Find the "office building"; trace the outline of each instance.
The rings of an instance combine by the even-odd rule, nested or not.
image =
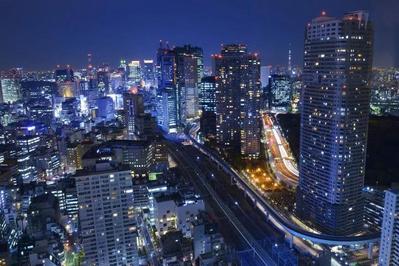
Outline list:
[[[70,172],[74,172],[78,169],[82,169],[82,161],[83,151],[82,146],[78,143],[68,143],[66,148],[67,166],[69,170],[66,171]]]
[[[18,150],[17,154],[18,170],[20,174],[23,183],[28,183],[37,179],[37,170],[33,162],[33,154],[40,144],[41,140],[40,136],[30,135],[24,136],[18,136],[16,139],[16,144],[19,150]]]
[[[148,59],[143,61],[142,75],[144,82],[146,88],[156,87],[157,83],[156,81],[155,70],[154,60],[148,60]]]
[[[218,84],[216,80],[215,76],[206,76],[201,79],[201,83],[199,89],[199,104],[201,116],[200,117],[200,131],[202,135],[205,139],[215,138],[216,134],[216,88]]]
[[[272,74],[269,78],[269,91],[268,95],[269,105],[269,109],[277,110],[286,111],[290,108],[292,95],[291,79],[289,75],[284,75]]]
[[[113,161],[113,163],[128,166],[132,170],[132,174],[136,177],[142,176],[142,175],[147,173],[154,164],[155,156],[154,152],[155,146],[151,141],[133,140],[110,140],[98,145],[92,146],[82,157],[82,167],[85,169],[93,169],[96,165],[96,161]]]
[[[224,149],[240,150],[242,157],[247,158],[258,158],[260,151],[260,127],[259,122],[260,118],[261,96],[260,71],[260,61],[257,54],[248,53],[245,45],[239,44],[222,45],[221,54],[213,56],[215,65],[215,73],[218,85],[216,92],[216,120],[217,142]]]
[[[176,59],[174,51],[168,47],[164,47],[162,42],[157,54],[158,83],[157,100],[157,118],[159,126],[166,132],[171,133],[177,132],[178,126],[178,120],[179,108],[178,101],[179,97],[177,88],[176,83]]]
[[[79,209],[76,188],[75,179],[70,177],[65,178],[53,183],[49,183],[46,190],[54,195],[58,199],[60,210],[62,214],[67,216],[70,218],[77,218]]]
[[[181,47],[175,47],[173,50],[176,57],[176,80],[178,100],[177,98],[178,106],[178,120],[180,124],[186,124],[188,120],[198,116],[198,91],[203,75],[203,53],[202,48],[196,47],[189,45],[185,45]]]
[[[132,178],[130,170],[116,169],[107,164],[101,164],[99,163],[94,171],[79,170],[75,176],[79,208],[79,214],[80,234],[85,255],[85,262],[89,265],[138,265],[138,259],[136,243],[137,239],[136,224],[135,218],[133,214],[133,199]]]
[[[271,66],[261,66],[261,85],[262,89],[268,87],[269,83],[269,78],[271,74]]]
[[[45,98],[50,101],[52,102],[52,98],[56,93],[56,85],[54,82],[44,81],[21,81],[21,93],[24,98],[29,100],[41,98]]]
[[[57,68],[54,73],[54,77],[56,82],[62,82],[69,81],[73,82],[74,80],[74,71],[68,66],[65,68]]]
[[[140,114],[144,113],[144,108],[143,95],[139,93],[138,92],[137,88],[132,88],[131,90],[123,95],[124,117],[124,122],[125,126],[127,129],[127,133],[128,139],[134,139],[135,137],[137,122],[138,118]]]
[[[140,83],[142,79],[141,70],[141,66],[140,61],[136,60],[132,60],[128,65],[129,69],[129,74],[128,78],[129,82],[130,85],[134,85],[136,86],[140,85]]]
[[[216,112],[216,99],[215,95],[216,89],[217,84],[215,76],[206,76],[201,79],[201,83],[199,89],[199,106],[201,111],[203,112],[205,111]]]
[[[384,210],[384,192],[382,189],[375,187],[366,187],[363,189],[364,205],[364,225],[371,231],[380,231],[381,229]]]
[[[378,265],[382,266],[395,265],[399,265],[399,191],[396,189],[392,189],[385,191],[384,212],[382,225],[380,245],[379,260]]]
[[[75,82],[74,71],[69,66],[66,68],[59,68],[55,70],[54,77],[57,84],[59,97],[60,96],[66,98],[70,98],[74,97],[78,94],[77,83]]]
[[[368,13],[363,10],[345,14],[341,19],[329,17],[324,14],[312,20],[306,27],[303,78],[304,85],[302,97],[300,140],[299,185],[297,189],[297,213],[304,220],[310,222],[323,232],[334,235],[344,235],[356,233],[360,230],[363,215],[362,192],[364,181],[368,124],[370,89],[369,85],[372,63],[372,25],[368,18]]]
[[[3,95],[2,102],[7,103],[12,103],[21,99],[20,85],[18,80],[17,79],[9,78],[2,78],[1,81],[2,97]]]
[[[21,99],[22,98],[21,87],[20,80],[21,82],[22,74],[22,69],[20,68],[15,68],[3,73],[1,73],[0,80],[0,96],[2,96],[0,99],[0,104],[1,102],[6,103],[13,103]]]
[[[125,82],[124,75],[123,71],[119,70],[116,70],[110,74],[110,93],[121,91],[125,86]]]
[[[115,118],[115,109],[114,102],[111,97],[102,97],[97,99],[97,110],[96,117],[98,122],[105,121],[109,121]]]

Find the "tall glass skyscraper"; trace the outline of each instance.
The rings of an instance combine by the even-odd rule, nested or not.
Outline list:
[[[198,91],[203,75],[203,52],[202,48],[189,45],[185,45],[180,47],[175,47],[173,50],[176,56],[176,70],[179,110],[178,117],[180,124],[186,124],[187,120],[197,117],[199,109],[198,106]]]
[[[202,112],[207,111],[214,112],[216,111],[215,100],[216,82],[215,76],[207,76],[202,78],[201,83],[199,90],[199,105],[202,111]]]
[[[157,54],[158,85],[157,98],[157,120],[160,127],[165,131],[169,133],[173,133],[177,132],[178,124],[178,116],[180,109],[179,110],[180,105],[178,103],[178,92],[176,84],[177,79],[176,74],[176,57],[174,51],[167,46],[165,48],[162,43],[160,47]]]
[[[306,28],[304,51],[304,65],[303,74],[304,88],[302,92],[301,130],[300,145],[300,178],[297,197],[297,212],[302,219],[311,221],[317,228],[325,233],[340,235],[352,234],[359,230],[362,219],[362,190],[364,182],[370,95],[370,88],[369,84],[372,64],[372,27],[367,11],[357,11],[345,14],[341,19],[329,17],[324,13],[310,22]]]
[[[156,85],[155,72],[154,61],[152,60],[144,60],[143,62],[143,66],[142,73],[143,79],[145,83],[145,87],[148,88],[157,86]]]
[[[139,115],[144,113],[144,104],[143,95],[139,93],[138,92],[137,88],[134,88],[130,90],[130,91],[123,94],[124,121],[124,124],[127,129],[127,135],[128,139],[135,139],[136,135],[137,122],[138,118]]]
[[[223,45],[221,54],[214,55],[215,73],[218,85],[216,91],[216,121],[217,141],[219,145],[226,149],[240,150],[242,157],[247,158],[258,158],[260,151],[260,129],[259,127],[261,99],[260,68],[260,60],[257,54],[248,53],[246,45],[238,44],[232,44],[230,45]]]
[[[16,68],[10,70],[5,73],[1,73],[0,80],[0,103],[12,103],[21,99],[21,86],[20,82],[22,77],[22,69],[20,68]]]
[[[385,192],[383,220],[382,224],[380,248],[379,253],[379,261],[378,265],[384,266],[393,265],[399,265],[399,218],[399,189],[390,189]]]
[[[129,74],[128,78],[130,83],[130,85],[140,85],[140,84],[142,77],[141,69],[141,65],[139,60],[134,60],[130,62],[128,66],[129,66]]]

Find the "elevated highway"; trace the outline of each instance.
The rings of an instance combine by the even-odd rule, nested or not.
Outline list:
[[[201,151],[204,155],[208,157],[219,166],[222,170],[228,174],[231,178],[252,200],[259,209],[265,214],[266,218],[289,237],[291,245],[292,245],[294,237],[309,241],[313,243],[331,246],[346,246],[363,245],[367,244],[371,246],[379,241],[380,237],[380,233],[352,236],[336,236],[309,231],[299,226],[291,221],[277,210],[275,210],[263,196],[261,192],[252,184],[238,173],[214,151],[197,142],[194,138],[189,135],[186,136],[191,140],[194,147]]]

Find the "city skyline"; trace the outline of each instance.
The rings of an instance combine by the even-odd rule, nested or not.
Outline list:
[[[379,62],[399,65],[397,50],[399,22],[395,12],[399,4],[391,0],[283,1],[256,0],[146,1],[71,0],[67,3],[45,0],[19,5],[22,1],[3,0],[0,34],[5,37],[0,44],[0,214],[0,265],[25,265],[66,266],[89,265],[135,266],[232,265],[240,266],[287,265],[396,265],[399,260],[399,148],[399,67],[380,67]],[[22,65],[6,67],[10,63]]]
[[[182,6],[179,0],[166,4],[159,1],[144,3],[122,2],[118,5],[114,3],[88,1],[68,4],[50,1],[43,1],[32,3],[24,3],[26,8],[20,9],[21,1],[7,1],[0,3],[1,8],[8,11],[0,19],[1,24],[14,26],[0,28],[0,34],[7,37],[0,45],[0,69],[4,70],[13,67],[22,67],[28,70],[45,70],[52,69],[57,65],[71,65],[74,69],[86,66],[88,52],[93,55],[93,64],[98,65],[105,63],[116,65],[122,57],[129,60],[136,59],[155,58],[154,52],[159,45],[159,40],[169,41],[171,45],[179,46],[189,43],[203,48],[205,65],[209,66],[211,62],[210,55],[220,50],[220,45],[230,43],[245,43],[254,51],[260,53],[262,65],[286,65],[288,60],[288,48],[291,43],[293,65],[302,65],[303,45],[303,28],[309,19],[318,15],[323,11],[332,16],[351,10],[369,9],[376,28],[374,66],[399,66],[399,54],[394,50],[399,42],[399,20],[394,14],[399,6],[398,1],[353,1],[349,2],[337,1],[332,2],[324,1],[310,1],[298,3],[294,1],[284,1],[278,2],[253,0],[247,3],[220,1],[215,2],[207,1],[196,3],[192,1]],[[203,12],[189,12],[204,6],[208,8],[205,21]],[[54,10],[63,12],[48,12]]]

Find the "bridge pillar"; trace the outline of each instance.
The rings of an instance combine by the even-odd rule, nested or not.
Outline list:
[[[373,257],[373,251],[374,243],[369,243],[368,246],[368,259],[372,259]]]

